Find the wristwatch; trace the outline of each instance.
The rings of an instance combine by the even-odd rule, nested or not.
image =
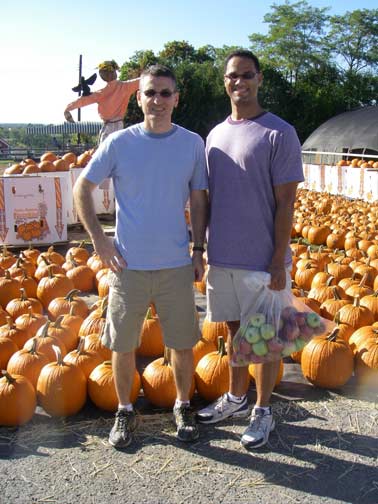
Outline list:
[[[204,243],[196,242],[193,243],[192,251],[199,251],[203,253],[205,252],[205,248]]]

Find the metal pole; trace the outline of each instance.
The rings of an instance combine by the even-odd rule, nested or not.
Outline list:
[[[82,56],[80,53],[79,60],[79,83],[81,83],[82,71]],[[82,121],[81,120],[81,110],[82,109],[78,108],[78,114],[77,112],[78,118],[78,122]],[[78,131],[78,143],[80,146],[81,142],[80,131],[79,133]],[[79,96],[81,96],[81,90],[79,90]]]

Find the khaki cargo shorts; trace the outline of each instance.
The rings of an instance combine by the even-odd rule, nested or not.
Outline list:
[[[265,277],[270,277],[270,274],[262,271],[254,271],[232,268],[225,268],[214,266],[209,266],[207,280],[207,318],[211,321],[219,322],[224,321],[239,321],[243,324],[247,322],[250,309],[254,304],[263,291],[261,284],[261,279]],[[291,278],[290,274],[291,268],[286,268],[286,285],[285,289],[291,289]],[[248,287],[245,280],[248,279]]]
[[[144,318],[150,303],[154,303],[163,331],[164,342],[167,347],[179,350],[189,349],[193,347],[200,337],[200,333],[194,298],[193,284],[194,274],[192,264],[184,267],[147,271],[123,269],[121,272],[111,273],[107,318],[102,343],[115,352],[131,352],[139,346],[140,333]]]

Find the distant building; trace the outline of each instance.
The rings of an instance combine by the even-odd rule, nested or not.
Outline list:
[[[10,147],[10,146],[5,140],[0,138],[0,152],[5,154],[6,153],[9,151]]]

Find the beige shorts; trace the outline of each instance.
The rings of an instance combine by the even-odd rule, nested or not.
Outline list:
[[[247,322],[251,308],[263,291],[262,283],[270,278],[270,274],[262,271],[254,271],[231,268],[223,268],[215,266],[209,266],[207,280],[207,318],[211,321],[221,322],[222,321],[241,321],[241,325]],[[287,268],[286,285],[285,289],[291,289],[291,283],[290,268]]]
[[[103,344],[115,352],[130,352],[138,347],[141,328],[150,303],[154,303],[162,326],[165,345],[170,348],[181,350],[192,348],[199,339],[200,334],[194,299],[193,283],[194,277],[192,265],[169,269],[146,271],[124,269],[120,272],[111,274],[106,325],[102,339]]]

